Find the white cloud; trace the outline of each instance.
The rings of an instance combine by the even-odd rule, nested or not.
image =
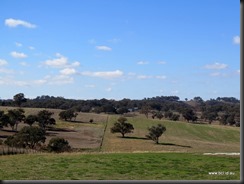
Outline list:
[[[24,66],[28,66],[29,65],[25,62],[20,62],[20,65]]]
[[[12,74],[15,72],[12,70],[4,68],[0,68],[0,73],[11,74]]]
[[[72,67],[76,67],[80,65],[81,64],[77,61],[74,62],[70,64],[68,62],[68,58],[63,56],[59,53],[56,53],[56,57],[58,58],[51,59],[44,61],[44,65],[45,65],[56,68]]]
[[[80,64],[77,60],[75,63],[74,61],[71,65],[71,66],[76,67],[76,66],[80,66]]]
[[[98,50],[107,51],[111,51],[113,49],[107,46],[96,46],[97,51]]]
[[[240,44],[240,36],[234,36],[233,39],[233,43],[236,44]]]
[[[9,85],[22,87],[25,86],[30,86],[28,82],[24,81],[17,80],[13,80],[13,79],[8,77],[2,78],[0,76],[0,84],[3,85]]]
[[[240,69],[239,69],[235,71],[238,72],[236,73],[240,74]]]
[[[76,73],[76,70],[72,68],[66,68],[60,71],[60,73],[64,75],[71,75]]]
[[[34,28],[37,26],[35,25],[30,23],[22,20],[15,19],[9,18],[10,19],[5,19],[5,25],[11,27],[23,26],[29,28]]]
[[[152,76],[142,75],[137,76],[138,79],[148,79],[152,78]]]
[[[172,91],[170,92],[175,95],[179,93],[179,91],[177,90]]]
[[[13,51],[13,52],[10,53],[11,56],[15,58],[25,58],[28,56],[26,54]]]
[[[210,76],[220,76],[222,74],[219,72],[213,72],[215,73],[211,73]]]
[[[205,65],[204,68],[207,69],[211,69],[218,70],[227,68],[228,65],[227,64],[215,63],[213,64]]]
[[[81,72],[81,75],[88,76],[97,77],[111,79],[109,78],[114,78],[121,77],[123,74],[123,72],[119,70],[114,70],[116,71],[112,71],[98,72],[88,72],[90,71],[85,72]]]
[[[34,50],[36,48],[32,46],[27,47],[31,50]]]
[[[63,66],[67,65],[68,61],[68,59],[60,54],[58,53],[56,53],[56,57],[59,57],[54,59],[48,60],[47,59],[44,63],[45,65],[53,67],[65,67]]]
[[[144,61],[140,61],[136,63],[139,65],[144,65],[149,63],[145,61]]]
[[[64,84],[73,83],[74,79],[72,77],[65,75],[57,75],[56,77],[55,75],[49,83],[50,84]]]
[[[164,61],[159,61],[158,64],[162,64],[162,65],[167,63]]]
[[[6,60],[2,59],[0,59],[0,66],[3,66],[8,64]]]
[[[157,76],[154,78],[161,79],[166,79],[166,76]]]
[[[21,43],[17,42],[15,42],[15,44],[17,47],[21,47],[23,45]]]
[[[106,88],[107,93],[108,92],[111,92],[112,90],[112,88],[110,87],[108,88]]]
[[[38,79],[40,80],[34,80],[34,82],[32,83],[40,85],[47,83],[47,80],[43,79]]]

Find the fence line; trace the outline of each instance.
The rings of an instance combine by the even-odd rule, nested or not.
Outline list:
[[[7,155],[22,154],[36,153],[40,153],[41,152],[33,149],[21,148],[20,148],[5,146],[7,147],[1,147],[0,150],[0,156],[3,155]]]

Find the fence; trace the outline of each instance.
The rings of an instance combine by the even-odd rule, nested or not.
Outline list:
[[[5,146],[7,147],[0,147],[0,156],[3,155],[7,155],[22,154],[37,153],[41,152],[39,151],[31,149],[21,148],[20,148]]]

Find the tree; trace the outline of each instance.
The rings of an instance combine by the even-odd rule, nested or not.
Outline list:
[[[218,113],[216,111],[212,111],[208,110],[206,111],[204,111],[202,117],[206,120],[208,120],[208,123],[211,124],[212,122],[212,121],[216,120],[217,116],[218,118]]]
[[[68,109],[70,110],[63,111],[62,110],[59,114],[60,119],[64,119],[62,120],[68,121],[66,120],[72,121],[72,118],[77,118],[75,117],[79,114],[77,113],[72,109]]]
[[[11,109],[13,110],[8,110],[7,117],[8,115],[9,119],[8,121],[6,116],[5,118],[7,119],[5,120],[9,122],[7,123],[11,126],[12,130],[14,130],[14,126],[16,131],[17,131],[18,124],[25,119],[24,111],[25,112],[23,109]]]
[[[174,114],[170,111],[166,111],[164,114],[165,118],[169,118],[170,119],[173,115]]]
[[[55,119],[51,117],[54,113],[46,110],[42,110],[41,112],[40,110],[37,116],[37,120],[39,124],[40,127],[44,129],[47,129],[45,128],[49,125],[55,125],[56,123]]]
[[[140,111],[141,114],[145,114],[145,115],[148,119],[148,116],[150,111],[150,107],[148,105],[144,105],[144,107],[143,105]]]
[[[36,115],[28,115],[24,121],[24,123],[29,124],[27,125],[32,126],[38,119]]]
[[[180,115],[176,114],[173,114],[171,118],[170,119],[170,120],[177,121],[179,120]]]
[[[156,117],[161,120],[163,117],[163,113],[161,111],[156,113]]]
[[[183,111],[183,116],[187,121],[188,123],[190,119],[193,123],[194,122],[197,121],[198,117],[196,115],[193,111],[192,109],[187,109],[187,111],[186,109],[184,113]]]
[[[18,107],[20,107],[22,103],[27,101],[27,100],[24,95],[23,93],[20,93],[16,94],[13,98],[13,99]]]
[[[149,134],[145,136],[148,138],[152,140],[157,144],[159,143],[159,137],[166,131],[166,127],[161,124],[156,125],[158,126],[153,126],[149,128],[148,127],[149,133]]]
[[[119,114],[123,114],[129,112],[128,108],[124,107],[123,107],[116,109],[116,112]]]
[[[17,133],[13,136],[9,136],[4,143],[10,146],[21,147],[27,148],[28,147],[32,149],[36,147],[38,144],[43,143],[44,143],[46,139],[45,135],[45,131],[41,128],[37,127],[32,126],[34,127],[25,126]]]
[[[128,133],[132,133],[134,129],[133,125],[129,123],[125,122],[128,120],[124,117],[120,117],[120,119],[119,117],[116,123],[114,123],[114,125],[111,129],[111,133],[121,133],[122,135],[123,138],[124,136],[124,135]]]
[[[50,152],[55,152],[59,153],[62,152],[69,151],[71,148],[68,141],[63,138],[55,137],[56,138],[52,138],[49,142],[48,147],[47,147]]]

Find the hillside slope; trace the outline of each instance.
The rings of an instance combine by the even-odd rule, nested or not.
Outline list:
[[[157,120],[147,119],[141,116],[135,117],[131,117],[127,118],[129,123],[133,124],[135,129],[133,133],[129,134],[126,134],[126,138],[121,138],[121,134],[111,134],[110,129],[117,120],[118,116],[110,116],[108,124],[105,133],[102,150],[106,152],[121,152],[126,151],[130,152],[143,151],[157,151],[170,152],[168,151],[177,152],[240,152],[240,130],[238,127],[234,127],[217,125],[197,124],[193,124],[184,122],[163,120]],[[159,141],[161,143],[157,146],[153,141],[145,139],[145,135],[148,133],[147,128],[158,123],[162,123],[166,128],[166,132],[161,136]]]

